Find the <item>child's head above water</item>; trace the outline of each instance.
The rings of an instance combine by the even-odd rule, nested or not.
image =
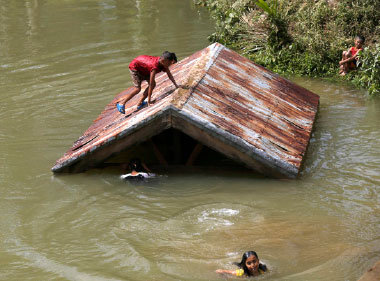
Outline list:
[[[143,169],[140,159],[136,158],[132,158],[134,159],[131,159],[128,165],[129,170],[133,171],[137,171],[139,172],[143,171]]]
[[[223,274],[229,274],[235,276],[256,276],[263,273],[267,271],[267,268],[265,264],[261,263],[260,262],[257,253],[253,251],[248,251],[243,254],[242,259],[240,263],[233,263],[239,267],[237,270],[219,269],[216,270],[216,273]]]
[[[258,274],[260,270],[265,272],[267,269],[266,265],[261,263],[256,252],[254,251],[248,251],[243,254],[242,259],[240,263],[236,263],[236,265],[243,269],[245,274],[248,276],[253,276]]]

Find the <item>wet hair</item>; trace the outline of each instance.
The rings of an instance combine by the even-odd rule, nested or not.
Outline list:
[[[177,58],[175,53],[170,53],[172,52],[165,51],[161,56],[161,58],[166,59],[172,61],[174,60],[175,64],[177,62]]]
[[[363,45],[365,41],[365,37],[360,35],[358,35],[354,37],[356,38],[354,39],[359,39]]]
[[[254,256],[258,259],[259,259],[257,253],[254,251],[248,251],[243,254],[242,259],[240,263],[233,263],[244,270],[245,275],[250,276],[251,276],[251,274],[246,266],[246,261],[250,256]],[[267,267],[265,264],[259,263],[259,269],[260,269],[265,272],[266,270],[267,272]]]
[[[131,159],[128,165],[129,170],[133,170],[139,172],[145,171],[141,163],[140,159],[136,158],[132,158],[134,159]]]

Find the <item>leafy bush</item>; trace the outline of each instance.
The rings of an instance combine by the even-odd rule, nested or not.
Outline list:
[[[348,75],[345,79],[353,81],[355,85],[367,88],[372,95],[378,95],[379,89],[378,76],[379,78],[378,66],[379,50],[375,43],[379,40],[380,30],[380,0],[327,0],[292,0],[288,1],[276,0],[197,0],[199,5],[207,6],[216,22],[216,32],[209,37],[210,41],[217,41],[239,52],[260,64],[276,72],[283,73],[292,73],[298,75],[321,76],[337,76],[342,51],[353,45],[354,36],[358,34],[366,37],[368,46],[362,56],[362,67],[352,75]]]
[[[366,47],[359,58],[360,69],[356,72],[352,72],[348,78],[351,78],[354,83],[359,86],[368,89],[370,96],[380,96],[380,44],[376,44],[374,48],[370,48]]]

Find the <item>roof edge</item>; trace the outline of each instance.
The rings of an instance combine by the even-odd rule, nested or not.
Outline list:
[[[251,145],[239,137],[236,136],[219,128],[213,124],[207,121],[203,121],[195,116],[189,114],[175,107],[171,107],[172,114],[173,114],[177,117],[185,119],[188,122],[211,135],[223,140],[223,142],[256,160],[260,162],[262,165],[274,170],[279,171],[283,175],[289,178],[295,178],[299,175],[299,170],[295,166],[280,160],[282,159],[275,158],[267,154],[263,151]]]
[[[172,107],[170,104],[164,108],[156,113],[152,115],[147,117],[141,122],[139,122],[129,127],[117,134],[110,137],[104,137],[94,143],[91,148],[81,152],[77,155],[73,156],[66,160],[61,163],[56,163],[51,169],[52,172],[57,173],[61,172],[67,168],[79,162],[84,158],[94,152],[102,149],[110,145],[115,141],[128,137],[131,134],[139,130],[155,120],[164,116],[167,114],[169,115],[171,114],[170,109]]]

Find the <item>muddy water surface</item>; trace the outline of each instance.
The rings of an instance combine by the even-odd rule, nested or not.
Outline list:
[[[118,173],[105,171],[55,177],[49,170],[56,161],[84,131],[116,94],[130,85],[128,66],[131,59],[140,54],[159,54],[164,50],[175,51],[181,59],[208,45],[207,37],[214,29],[205,11],[194,8],[191,1],[163,0],[48,1],[38,0],[0,1],[0,280],[224,280],[213,272],[218,268],[234,268],[232,261],[238,261],[245,250],[255,249],[271,271],[257,280],[321,280],[354,281],[380,257],[380,122],[380,102],[366,99],[363,92],[327,81],[295,78],[291,79],[321,96],[320,110],[302,174],[299,180],[287,181],[271,180],[244,174],[205,173],[164,175],[144,185],[135,185],[119,181]]]

